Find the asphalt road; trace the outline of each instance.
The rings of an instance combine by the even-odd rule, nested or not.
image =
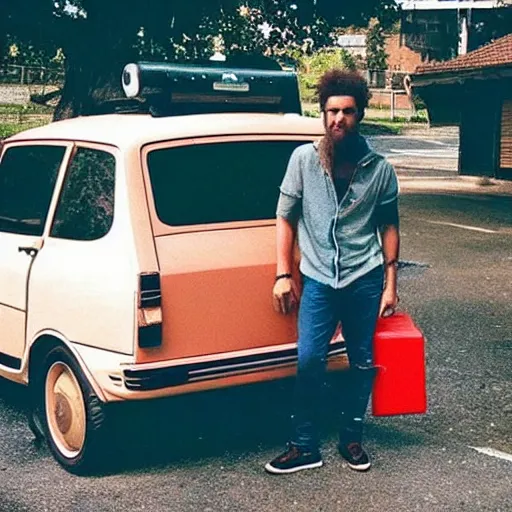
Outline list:
[[[452,158],[456,159],[458,155],[458,139],[455,137],[449,137],[431,138],[427,136],[422,137],[398,136],[386,136],[370,137],[371,143],[374,149],[387,157],[392,157],[407,156],[432,159],[439,158]]]
[[[401,270],[399,290],[402,308],[410,312],[427,337],[428,414],[419,416],[368,419],[367,445],[375,464],[367,474],[354,473],[340,459],[335,451],[336,429],[332,408],[334,389],[327,395],[326,415],[323,421],[325,467],[287,476],[268,476],[262,466],[280,451],[286,442],[292,381],[284,381],[143,404],[132,404],[119,414],[119,464],[112,472],[93,478],[74,477],[61,470],[44,447],[36,447],[24,419],[24,390],[4,381],[0,381],[0,511],[224,511],[430,511],[512,511],[512,462],[474,450],[490,448],[512,456],[512,197],[493,195],[492,189],[469,194],[463,189],[449,193],[432,190],[409,190],[405,186],[401,200],[402,260],[413,264]],[[377,142],[391,155],[393,149],[414,151],[442,146],[422,140],[418,143],[397,139]]]

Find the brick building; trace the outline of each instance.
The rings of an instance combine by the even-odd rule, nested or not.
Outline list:
[[[424,63],[421,53],[409,48],[404,44],[400,34],[392,34],[386,37],[385,50],[388,56],[387,59],[388,69],[391,71],[397,71],[411,73],[420,65]]]

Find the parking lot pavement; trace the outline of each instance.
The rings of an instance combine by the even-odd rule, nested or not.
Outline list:
[[[116,469],[100,477],[78,478],[61,471],[46,449],[35,447],[24,418],[25,390],[0,381],[0,512],[35,511],[225,511],[389,511],[468,512],[512,510],[512,463],[504,456],[512,452],[512,196],[491,192],[492,186],[446,189],[425,186],[409,187],[401,175],[401,261],[409,263],[400,270],[399,289],[401,307],[409,312],[426,335],[428,406],[427,415],[368,419],[367,445],[375,464],[368,474],[353,473],[336,454],[335,384],[343,385],[343,376],[333,379],[327,393],[323,431],[325,467],[288,476],[268,476],[262,466],[282,449],[288,433],[292,380],[187,396],[148,404],[133,404],[117,414],[117,449],[104,455],[119,460]]]
[[[410,136],[376,136],[370,138],[370,142],[374,149],[383,155],[392,163],[396,170],[399,178],[402,193],[427,191],[434,192],[457,193],[474,193],[482,195],[512,195],[512,181],[502,180],[487,177],[463,176],[458,175],[458,138],[451,136],[442,136],[436,138]]]

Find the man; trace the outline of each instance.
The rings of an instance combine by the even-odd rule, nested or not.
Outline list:
[[[293,152],[282,184],[277,210],[277,275],[273,291],[274,307],[283,314],[289,314],[298,302],[297,286],[292,277],[294,244],[297,234],[301,257],[300,267],[303,283],[298,318],[298,365],[294,404],[293,435],[286,451],[264,467],[275,475],[323,466],[316,429],[317,409],[324,384],[329,343],[340,321],[345,339],[350,366],[350,386],[341,391],[344,398],[339,435],[339,452],[352,469],[363,471],[370,468],[370,460],[362,445],[363,418],[367,407],[374,376],[372,346],[377,317],[393,314],[398,302],[396,270],[399,250],[398,209],[397,203],[398,185],[394,170],[384,157],[373,152],[358,131],[369,97],[367,83],[356,73],[331,69],[320,80],[317,87],[326,135],[318,142],[302,145]]]

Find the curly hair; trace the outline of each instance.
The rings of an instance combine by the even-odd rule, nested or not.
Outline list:
[[[366,80],[358,73],[354,71],[348,71],[340,69],[333,69],[324,73],[319,80],[317,85],[317,89],[321,111],[323,111],[329,97],[334,96],[350,96],[354,97],[359,112],[363,114],[365,109],[368,105],[370,94]]]

